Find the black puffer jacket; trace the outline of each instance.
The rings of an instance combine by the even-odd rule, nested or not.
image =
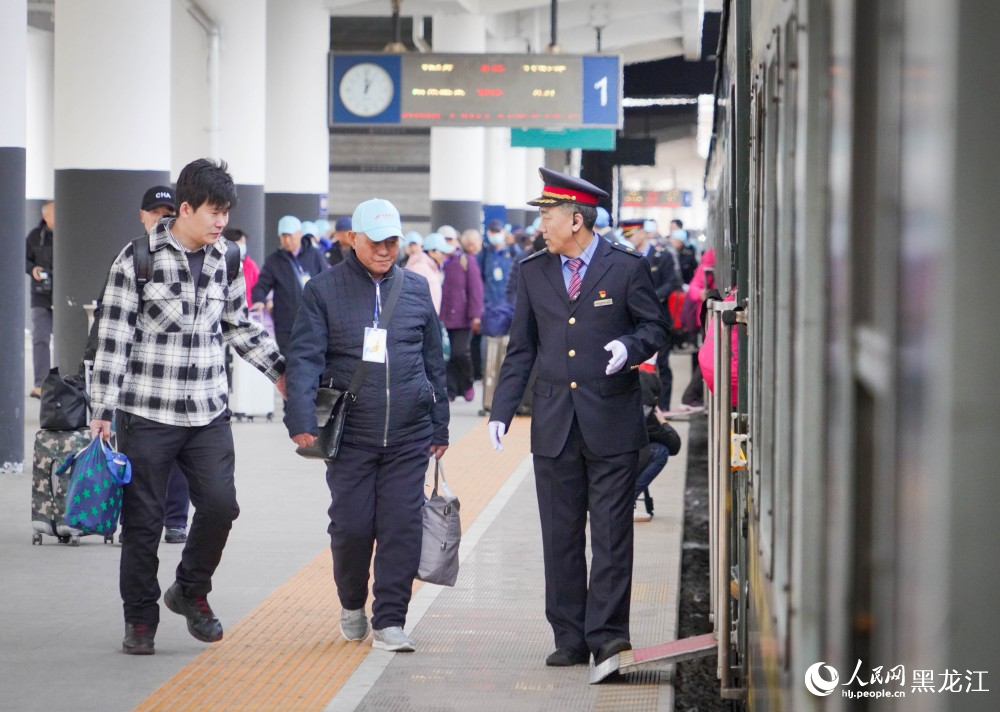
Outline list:
[[[281,247],[267,257],[252,292],[251,299],[253,303],[263,303],[270,292],[274,292],[272,316],[274,320],[275,339],[281,350],[285,350],[299,305],[302,291],[300,276],[300,268],[311,278],[315,278],[329,267],[320,252],[310,245],[303,244],[297,258]]]
[[[30,307],[52,308],[52,283],[51,279],[53,262],[53,233],[43,219],[37,227],[30,231],[26,239],[26,271],[30,279]],[[49,273],[49,279],[45,282],[36,281],[31,275],[34,266],[39,266]]]
[[[432,444],[448,444],[449,404],[447,398],[445,370],[438,321],[425,277],[396,268],[381,283],[381,299],[387,301],[394,279],[404,279],[403,288],[390,323],[379,323],[388,333],[386,364],[367,363],[363,384],[346,420],[343,441],[368,447],[390,447],[431,437]],[[314,399],[321,380],[343,391],[347,388],[360,361],[366,327],[373,326],[376,283],[351,250],[344,261],[307,282],[285,356],[288,402],[284,420],[290,436],[305,433],[317,434]]]

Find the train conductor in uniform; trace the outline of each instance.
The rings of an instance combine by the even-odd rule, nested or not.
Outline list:
[[[540,208],[540,231],[548,247],[521,261],[516,307],[507,350],[492,403],[489,432],[493,448],[500,450],[533,368],[537,364],[531,425],[531,443],[542,532],[546,591],[546,616],[554,632],[556,650],[545,659],[548,666],[568,666],[587,663],[592,652],[596,665],[631,646],[629,624],[633,552],[633,489],[638,451],[647,444],[637,366],[666,345],[669,329],[646,262],[631,248],[601,240],[593,232],[599,198],[608,194],[586,181],[542,168],[543,196],[529,203]],[[592,558],[589,587],[585,549],[588,511],[590,516]]]

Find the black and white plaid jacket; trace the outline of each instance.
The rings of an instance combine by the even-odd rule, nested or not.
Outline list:
[[[174,219],[161,220],[150,233],[151,262],[149,280],[143,289],[143,314],[137,314],[139,305],[131,242],[121,252],[112,265],[103,299],[92,389],[93,418],[110,421],[116,408],[160,423],[182,426],[207,425],[228,406],[228,391],[223,340],[243,358],[275,382],[284,370],[284,362],[276,345],[259,324],[249,321],[242,270],[230,286],[227,281],[225,255],[227,243],[224,237],[207,249],[196,298],[186,254],[170,231]]]

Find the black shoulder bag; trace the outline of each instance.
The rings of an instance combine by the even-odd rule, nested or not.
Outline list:
[[[362,359],[358,365],[346,392],[330,387],[319,387],[317,394],[316,405],[318,436],[310,447],[298,447],[295,452],[303,457],[311,459],[334,460],[338,454],[346,418],[351,405],[356,398],[364,378],[367,362]],[[379,317],[380,322],[388,327],[405,278],[401,269],[394,267],[394,281],[384,308]]]

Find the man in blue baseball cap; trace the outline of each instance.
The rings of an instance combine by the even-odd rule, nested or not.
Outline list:
[[[395,265],[403,232],[398,211],[387,199],[375,198],[357,205],[348,237],[352,246],[342,263],[307,283],[287,352],[289,399],[284,421],[291,439],[300,447],[311,447],[318,433],[315,402],[319,383],[347,392],[359,367],[361,380],[344,427],[342,441],[336,458],[327,462],[327,481],[331,494],[329,529],[335,581],[341,607],[341,636],[348,641],[363,641],[374,628],[372,648],[398,652],[414,651],[414,643],[404,631],[409,600],[421,557],[423,488],[429,455],[439,459],[448,447],[449,410],[444,362],[438,321],[426,278]],[[375,559],[371,626],[365,610],[373,548]]]
[[[309,280],[329,267],[321,253],[312,245],[302,240],[303,224],[296,216],[286,215],[279,220],[278,229],[280,244],[277,250],[266,258],[258,279],[251,292],[252,310],[263,311],[269,293],[273,293],[271,314],[274,322],[274,337],[281,351],[286,350],[304,286]]]
[[[352,230],[352,218],[349,216],[344,216],[336,220],[334,225],[332,239],[332,245],[325,254],[328,263],[333,266],[342,262],[352,247],[349,238],[349,234]]]
[[[543,542],[546,589],[546,617],[553,630],[555,649],[546,659],[547,666],[586,665],[592,653],[596,665],[631,647],[629,621],[632,573],[633,491],[639,450],[648,443],[636,367],[665,345],[669,332],[647,263],[632,249],[600,239],[593,234],[599,200],[608,194],[587,181],[542,168],[543,195],[528,204],[539,206],[540,230],[547,247],[520,262],[517,298],[506,355],[493,398],[488,430],[493,448],[500,450],[534,368],[538,371],[532,390],[531,446]],[[588,584],[586,549],[588,514],[591,533],[591,576]]]

